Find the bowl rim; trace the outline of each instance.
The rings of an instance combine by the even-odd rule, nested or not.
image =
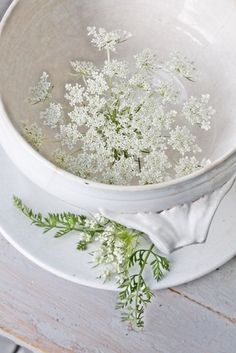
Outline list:
[[[125,185],[107,184],[87,179],[82,178],[71,173],[57,166],[33,148],[22,136],[11,120],[6,111],[1,92],[0,93],[0,119],[4,119],[13,134],[15,133],[15,135],[20,143],[28,152],[30,154],[46,167],[50,168],[51,170],[55,171],[63,176],[68,179],[69,178],[80,184],[85,184],[89,186],[97,189],[111,191],[136,192],[138,191],[163,190],[163,189],[175,186],[179,186],[190,181],[192,181],[208,173],[219,166],[232,157],[232,155],[236,153],[236,146],[227,153],[221,157],[212,162],[208,165],[192,173],[185,176],[176,178],[163,182],[145,185]],[[0,39],[1,41],[2,33],[9,17],[20,0],[13,0],[9,6],[0,22]]]

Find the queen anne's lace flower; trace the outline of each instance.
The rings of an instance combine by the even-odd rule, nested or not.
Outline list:
[[[168,157],[164,151],[159,152],[155,151],[151,152],[153,153],[147,154],[147,155],[144,159],[145,162],[143,167],[140,173],[140,183],[143,184],[152,184],[158,182],[162,182],[166,180],[168,176],[168,169],[171,168],[171,164],[168,159]]]
[[[120,185],[125,184],[131,184],[137,173],[138,167],[137,162],[132,158],[121,156],[117,161],[115,161],[111,169],[108,171],[107,176],[105,174],[105,178],[107,178],[107,182],[111,184],[116,184]]]
[[[49,107],[44,111],[43,110],[40,114],[40,117],[43,121],[44,125],[47,125],[51,127],[51,128],[55,128],[59,123],[63,123],[63,117],[64,117],[62,105],[59,103],[50,103]]]
[[[68,123],[70,124],[64,125],[60,125],[60,131],[58,135],[57,133],[57,136],[61,141],[62,144],[67,146],[70,150],[71,149],[77,144],[79,137],[80,139],[80,134],[79,132],[76,124]]]
[[[133,88],[138,88],[143,90],[146,91],[150,91],[151,89],[151,83],[143,73],[138,72],[131,77],[129,81],[129,85],[135,87]]]
[[[75,60],[76,61],[71,61],[70,63],[72,67],[76,73],[82,76],[88,77],[92,75],[93,72],[97,70],[96,66],[91,62]]]
[[[157,153],[157,151],[153,150],[153,151],[146,155],[144,159],[145,161],[144,167],[142,169],[141,174],[141,178],[144,184],[149,184],[154,182],[154,178],[160,182],[161,181],[167,180],[166,179],[168,175],[168,169],[171,168],[171,163],[169,162],[167,154],[163,151]]]
[[[74,110],[68,113],[68,115],[71,121],[79,126],[82,126],[86,124],[88,120],[88,107],[84,106],[78,107],[79,106],[75,106]]]
[[[97,125],[96,124],[97,117],[99,117],[99,112],[103,110],[105,107],[107,103],[107,100],[103,97],[96,94],[94,95],[92,95],[88,92],[87,91],[84,95],[85,100],[86,98],[87,104],[87,105],[90,116],[92,116],[92,120],[91,121],[93,126]]]
[[[25,121],[22,124],[22,134],[29,144],[33,147],[38,151],[40,148],[43,142],[45,136],[44,135],[42,128],[39,127],[37,123],[32,123]]]
[[[196,157],[195,156],[189,157],[190,156],[186,156],[182,158],[180,158],[175,167],[176,176],[179,177],[184,176],[190,174],[195,171],[206,166],[206,165],[210,164],[210,161],[205,159],[201,160],[203,161],[198,161]]]
[[[87,27],[88,33],[88,35],[93,37],[92,38],[91,43],[95,45],[99,50],[105,49],[106,50],[110,50],[114,52],[116,49],[117,44],[121,43],[125,41],[132,36],[129,32],[121,30],[116,30],[109,32],[107,32],[104,28],[100,28],[97,30],[95,26],[92,27]]]
[[[53,159],[53,162],[59,167],[66,170],[69,170],[71,165],[73,161],[73,157],[69,155],[64,151],[60,148],[59,148],[55,150],[52,155]]]
[[[132,244],[128,244],[125,238],[119,237],[116,227],[109,222],[109,223],[104,219],[104,229],[102,233],[97,233],[96,238],[98,245],[96,249],[92,253],[93,258],[93,262],[95,265],[103,264],[104,269],[100,277],[105,281],[109,280],[110,278],[116,276],[117,283],[122,283],[126,275],[124,272],[125,264],[127,260],[127,246],[132,246]],[[94,223],[94,228],[96,228],[98,223],[92,220],[88,222],[87,226],[91,229]],[[82,237],[82,241],[84,240],[88,242],[90,239],[91,235],[85,233]]]
[[[105,62],[103,69],[103,74],[111,78],[115,76],[119,78],[126,78],[126,77],[128,73],[128,66],[126,62],[116,60],[116,59],[111,60],[113,61],[105,61]]]
[[[136,60],[136,66],[138,70],[143,70],[148,71],[153,70],[155,71],[159,67],[157,54],[150,49],[145,49],[140,53],[135,55],[134,57]]]
[[[176,52],[171,54],[170,59],[165,65],[168,70],[181,76],[191,81],[195,81],[197,78],[197,71],[193,61],[190,61],[186,56],[179,52]]]
[[[97,174],[102,170],[107,167],[107,161],[97,154],[79,153],[75,159],[73,165],[72,163],[72,167],[71,172],[85,179],[91,178],[92,177]]]
[[[70,84],[66,84],[65,88],[67,92],[65,95],[65,98],[70,102],[68,103],[72,106],[76,106],[75,105],[83,102],[83,93],[85,88],[80,85],[81,84],[76,83],[75,85]]]
[[[87,91],[91,94],[95,94],[100,95],[104,93],[104,92],[108,90],[108,85],[104,76],[102,73],[98,74],[99,73],[94,72],[91,79],[90,77],[87,81]]]
[[[162,182],[171,178],[189,173],[204,165],[204,160],[199,162],[194,155],[201,151],[200,147],[196,144],[196,136],[190,131],[193,124],[195,129],[199,127],[205,130],[210,129],[210,121],[214,113],[213,108],[209,106],[209,95],[203,95],[199,98],[191,97],[183,104],[183,98],[180,94],[178,80],[173,76],[178,75],[189,80],[195,80],[196,72],[194,64],[183,55],[179,53],[172,54],[167,63],[157,57],[156,53],[149,48],[134,56],[135,66],[123,61],[111,58],[111,52],[115,51],[117,46],[130,36],[128,32],[121,30],[109,32],[102,28],[90,27],[87,32],[92,38],[92,43],[100,50],[106,50],[106,59],[101,67],[96,67],[92,62],[76,60],[71,61],[73,81],[65,85],[65,102],[60,103],[51,102],[47,108],[40,112],[40,117],[44,124],[56,129],[54,144],[60,144],[61,148],[54,151],[52,158],[55,164],[80,177],[100,182],[112,184],[149,184]],[[48,79],[48,74],[43,73],[38,84],[31,91],[34,95],[34,103],[45,100],[49,95],[52,86]],[[42,130],[37,126],[28,124],[23,128],[24,134],[29,142],[38,149],[41,145],[43,139]],[[122,259],[119,246],[115,246],[107,261],[116,258],[117,266]],[[114,269],[108,268],[103,277],[109,276]],[[100,252],[97,256],[97,262],[102,255]]]
[[[155,109],[155,114],[153,117],[153,125],[157,127],[160,132],[160,134],[162,134],[161,132],[163,129],[166,130],[170,130],[174,122],[177,115],[178,114],[176,110],[169,110],[167,113],[164,109],[161,105]]]
[[[39,80],[36,84],[36,85],[30,88],[29,91],[29,97],[28,99],[31,104],[36,104],[40,102],[45,101],[49,94],[52,88],[52,84],[49,80],[49,75],[45,72],[43,72]]]
[[[90,127],[87,132],[83,138],[83,150],[85,151],[89,151],[94,152],[99,151],[99,153],[103,151],[104,148],[105,150],[105,142],[102,137],[102,136],[98,131],[96,128]]]
[[[186,119],[193,125],[197,125],[201,127],[201,128],[205,130],[209,130],[211,126],[211,119],[214,114],[215,114],[215,110],[210,106],[208,106],[210,95],[208,94],[206,95],[202,95],[199,99],[195,97],[191,96],[189,100],[188,101],[184,103],[182,112]]]
[[[196,139],[196,135],[195,137],[186,126],[181,127],[177,126],[174,130],[170,131],[170,137],[168,142],[171,147],[175,150],[176,150],[182,155],[189,152],[194,152],[194,153],[199,150],[199,147],[196,145],[194,143]]]
[[[176,88],[173,81],[166,81],[160,80],[157,84],[155,88],[155,92],[160,96],[161,103],[165,105],[166,103],[176,104],[178,100],[180,92]]]

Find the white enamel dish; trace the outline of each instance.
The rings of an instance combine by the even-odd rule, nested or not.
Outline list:
[[[34,0],[28,1],[14,0],[1,24],[0,43],[0,143],[12,161],[31,181],[52,195],[69,205],[92,211],[104,211],[104,214],[128,226],[131,224],[137,228],[146,231],[159,248],[168,253],[180,247],[205,240],[211,220],[217,207],[223,196],[229,189],[232,183],[212,199],[209,195],[215,190],[219,189],[227,182],[234,179],[236,168],[236,105],[235,101],[236,83],[236,48],[235,44],[236,28],[236,5],[234,0],[216,1],[168,0],[164,1],[158,0],[60,0]],[[123,45],[121,53],[128,58],[145,47],[149,47],[165,55],[174,50],[179,50],[194,60],[201,73],[199,84],[194,88],[189,86],[189,90],[195,94],[210,93],[211,103],[217,111],[213,123],[213,128],[207,138],[199,137],[204,150],[204,157],[212,159],[211,165],[186,177],[159,184],[146,186],[117,186],[100,184],[79,178],[59,169],[30,147],[20,135],[18,131],[21,121],[32,117],[32,107],[27,104],[28,89],[44,69],[51,74],[55,87],[60,87],[64,79],[63,73],[69,70],[68,62],[73,58],[100,61],[102,56],[94,56],[94,50],[87,39],[86,28],[89,24],[109,29],[120,28],[133,32],[133,40]],[[160,228],[160,217],[154,220],[153,215],[169,208],[175,222],[181,213],[183,229],[190,230],[178,235],[175,230],[171,235],[168,228],[172,228],[173,219],[169,223],[167,227],[162,223]],[[195,231],[196,225],[202,217],[205,228]],[[166,240],[153,233],[166,231]],[[192,207],[192,203],[206,194],[208,196]],[[130,215],[129,220],[123,219],[120,213]],[[60,89],[55,89],[55,95],[62,96]],[[152,212],[149,217],[144,218],[147,212]],[[179,210],[179,205],[186,205]],[[185,94],[189,95],[187,86]],[[189,238],[189,233],[195,233]],[[142,214],[138,219],[137,214]]]
[[[236,23],[235,2],[230,0],[219,2],[208,0],[201,2],[189,0],[172,1],[142,0],[102,0],[80,1],[66,0],[58,1],[33,0],[29,1],[14,1],[1,25],[0,49],[0,88],[2,105],[0,112],[0,142],[10,157],[28,178],[47,191],[70,204],[90,209],[104,208],[119,212],[156,211],[163,210],[181,203],[192,201],[207,193],[211,192],[227,181],[235,171],[236,160],[235,156],[236,116],[235,94],[236,90],[236,46],[231,44],[235,43]],[[217,111],[211,134],[203,143],[206,157],[213,161],[212,165],[201,171],[180,179],[158,185],[121,187],[89,182],[69,174],[57,168],[36,152],[20,137],[16,129],[21,121],[32,116],[32,107],[26,103],[29,88],[44,69],[51,74],[56,86],[63,78],[62,73],[69,70],[68,61],[75,57],[96,60],[100,59],[87,39],[86,27],[90,24],[109,28],[123,28],[133,32],[133,40],[121,47],[127,57],[146,47],[151,47],[166,56],[171,50],[181,50],[193,59],[202,74],[196,93],[210,93],[212,98],[211,103]]]
[[[42,235],[42,230],[31,225],[29,220],[14,208],[12,200],[12,194],[20,196],[26,203],[36,211],[46,212],[51,211],[56,212],[65,211],[80,212],[78,208],[72,207],[43,191],[24,176],[13,164],[0,147],[0,163],[2,167],[0,171],[0,232],[15,248],[32,261],[44,269],[60,277],[82,285],[109,290],[117,290],[116,282],[104,282],[96,277],[99,275],[99,268],[92,269],[91,259],[87,252],[77,252],[76,247],[78,240],[78,234],[74,233],[59,239],[55,239],[52,233]],[[145,274],[148,282],[152,289],[161,289],[182,284],[203,276],[222,265],[236,255],[236,224],[235,211],[236,187],[235,185],[222,202],[216,214],[207,240],[204,244],[192,245],[176,251],[169,255],[171,263],[171,270],[158,284],[149,273]]]

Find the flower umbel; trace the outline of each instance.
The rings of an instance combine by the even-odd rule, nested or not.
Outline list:
[[[92,38],[91,43],[95,46],[100,50],[104,49],[105,50],[110,50],[114,52],[116,49],[117,44],[119,44],[125,41],[129,38],[131,37],[131,33],[128,32],[120,29],[109,32],[107,32],[104,28],[100,28],[97,30],[95,26],[91,27],[90,25],[89,27],[87,27],[88,32],[88,36],[92,36]]]
[[[48,97],[53,87],[51,82],[49,81],[49,77],[48,73],[44,72],[43,72],[37,84],[29,89],[29,95],[30,95],[28,99],[31,104],[33,104],[33,105],[46,100]]]
[[[37,125],[37,123],[32,123],[25,121],[22,124],[22,134],[29,144],[38,151],[43,143],[44,135],[42,128]]]
[[[209,162],[211,161],[204,159],[202,161],[198,161],[195,156],[190,157],[186,156],[184,157],[179,159],[179,160],[175,167],[176,174],[179,178],[180,177],[190,174],[195,171],[204,167],[211,163]]]
[[[215,110],[210,106],[208,106],[209,101],[210,97],[208,93],[207,95],[201,95],[200,99],[199,99],[195,97],[191,96],[189,100],[184,103],[182,112],[186,119],[193,125],[197,125],[202,128],[200,129],[209,130],[211,126],[211,119],[214,114],[215,114]]]
[[[197,78],[197,71],[193,61],[189,60],[186,56],[179,52],[175,52],[171,54],[170,59],[166,64],[166,68],[172,72],[177,74],[189,80],[190,81],[195,81]]]
[[[129,229],[117,223],[104,218],[101,214],[97,214],[89,218],[87,216],[68,213],[57,214],[51,213],[44,217],[41,213],[36,214],[29,208],[18,198],[14,196],[14,204],[23,214],[31,220],[32,224],[43,229],[43,234],[52,231],[56,232],[55,237],[59,238],[71,232],[77,233],[80,237],[76,248],[80,251],[88,250],[89,246],[93,243],[96,248],[90,254],[95,267],[100,266],[102,270],[100,277],[103,281],[116,280],[120,292],[118,298],[117,308],[122,310],[122,320],[128,322],[135,329],[144,327],[144,310],[152,298],[153,294],[146,282],[144,271],[147,266],[150,266],[154,279],[157,281],[161,280],[170,267],[169,260],[160,255],[153,244],[149,244],[147,249],[141,247],[141,241],[144,237],[143,233],[135,230]],[[138,272],[134,273],[134,268]]]
[[[77,128],[77,125],[70,123],[66,125],[60,125],[60,130],[59,134],[55,135],[61,140],[62,145],[64,145],[71,149],[76,145],[80,136],[80,134]]]
[[[182,127],[178,126],[174,130],[170,131],[170,138],[168,142],[172,147],[173,149],[178,151],[182,156],[189,152],[196,153],[196,150],[200,152],[198,146],[194,144],[196,138],[195,136],[191,134],[190,130],[185,126]]]
[[[71,82],[65,85],[64,100],[59,102],[51,97],[50,104],[39,113],[42,124],[54,130],[54,137],[63,159],[63,163],[58,161],[58,154],[52,153],[51,160],[56,164],[78,176],[103,183],[123,185],[152,184],[163,182],[196,170],[204,165],[198,161],[197,155],[202,151],[197,142],[198,130],[205,134],[211,127],[212,118],[216,111],[209,105],[210,98],[209,94],[203,94],[198,97],[191,95],[188,99],[183,91],[183,82],[189,80],[188,85],[192,85],[197,77],[197,71],[194,63],[183,54],[179,52],[172,53],[167,60],[163,60],[153,49],[147,48],[133,56],[134,63],[111,57],[121,44],[132,36],[126,31],[120,30],[108,31],[104,28],[88,27],[88,35],[91,39],[92,44],[99,50],[105,51],[104,63],[98,66],[90,61],[75,59],[69,63],[72,69]],[[30,103],[42,103],[49,98],[53,86],[47,73],[43,72],[37,85],[31,89]],[[33,136],[26,139],[37,148],[44,147],[40,133],[36,134],[36,127]]]
[[[77,105],[75,104],[79,104],[83,102],[83,97],[84,87],[83,87],[77,83],[74,85],[70,84],[66,84],[65,88],[67,93],[66,92],[65,97],[69,102],[69,104],[73,107]]]
[[[63,119],[64,117],[62,105],[59,103],[50,103],[49,107],[44,111],[43,110],[40,114],[40,117],[43,121],[44,125],[47,125],[51,127],[52,128],[56,128],[59,123],[63,123]]]

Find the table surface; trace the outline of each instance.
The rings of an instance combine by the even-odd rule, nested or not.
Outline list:
[[[156,292],[155,297],[146,312],[146,325],[144,330],[138,333],[130,330],[120,321],[120,313],[114,310],[116,299],[116,293],[93,289],[68,282],[42,270],[20,254],[0,235],[0,334],[6,336],[36,352],[55,353],[236,353],[236,258],[218,270],[198,280],[182,286]],[[2,16],[11,1],[7,0],[0,0],[0,16]]]
[[[17,345],[13,342],[4,337],[0,336],[0,352],[3,353],[33,353],[28,350],[24,348]]]

